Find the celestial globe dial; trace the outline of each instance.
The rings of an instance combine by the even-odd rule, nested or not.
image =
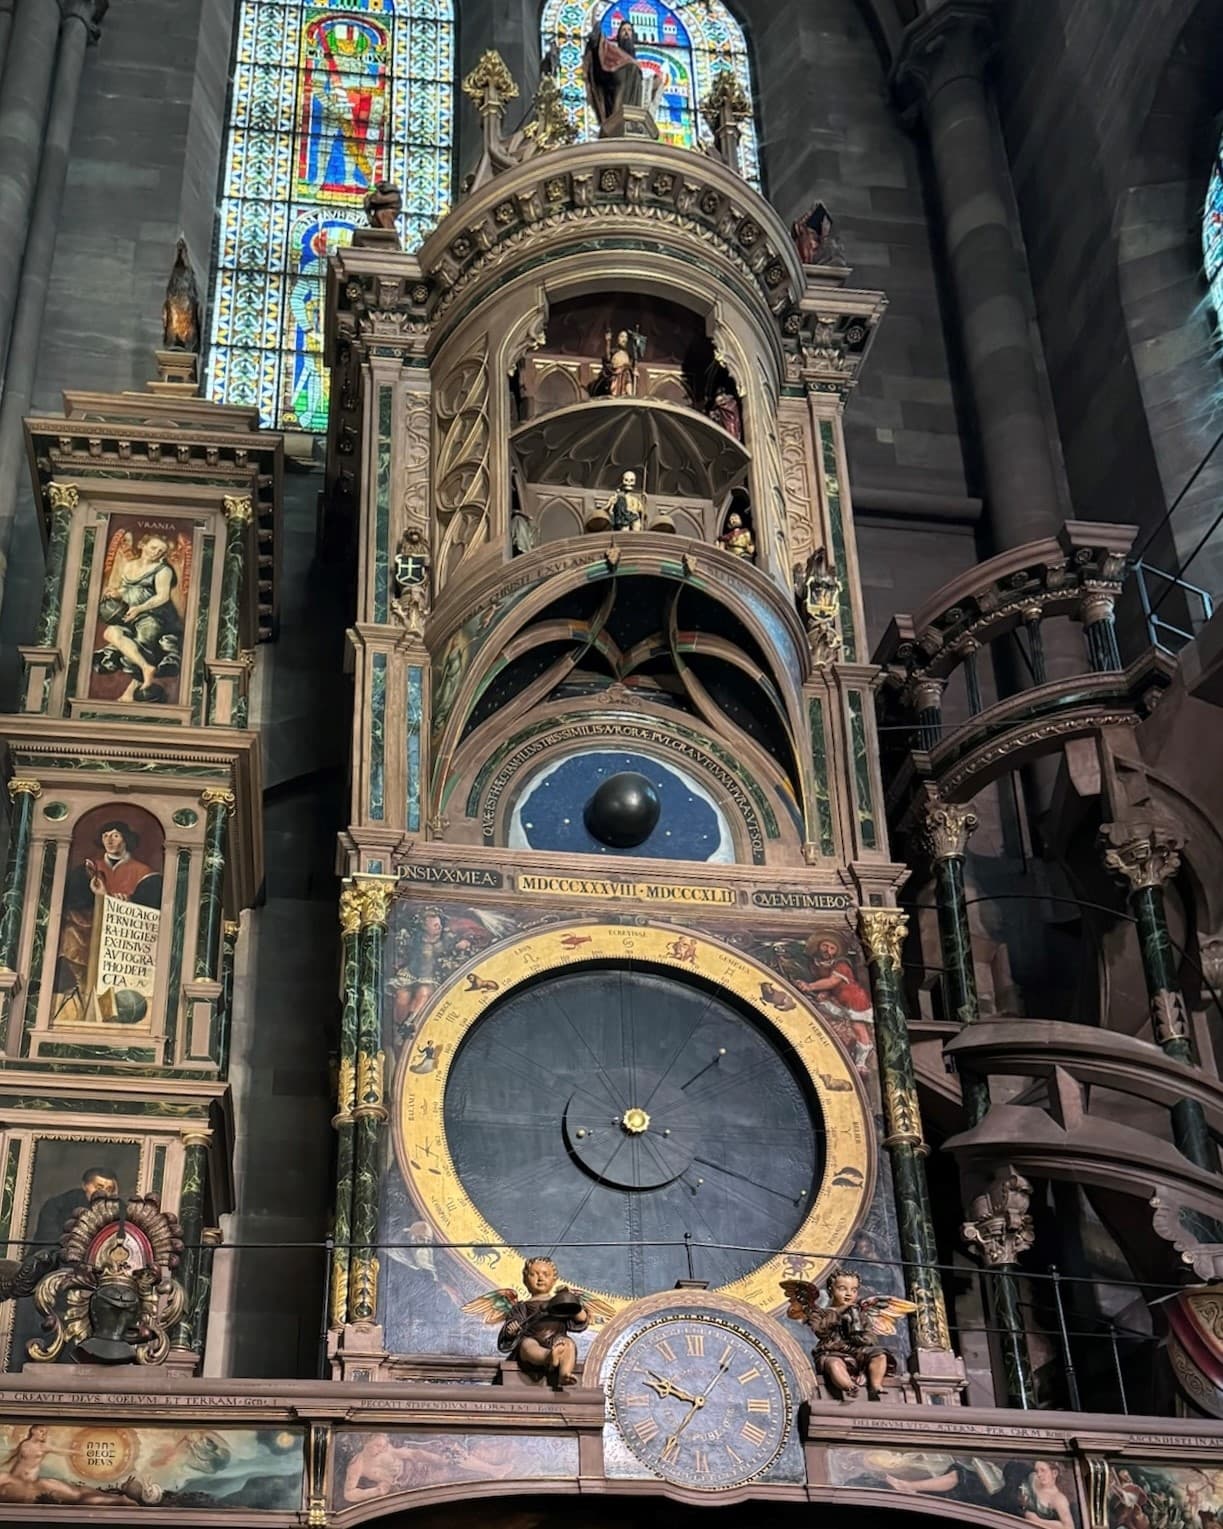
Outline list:
[[[444,1094],[445,1137],[457,1176],[480,1214],[516,1248],[554,1253],[568,1282],[615,1298],[632,1299],[668,1289],[688,1273],[685,1242],[691,1239],[696,1276],[724,1288],[758,1268],[797,1234],[819,1191],[825,1168],[822,1113],[782,1037],[720,991],[661,972],[638,968],[596,967],[556,972],[497,1001],[468,1035],[454,1058]]]
[[[752,1480],[768,1470],[784,1447],[791,1414],[790,1392],[783,1372],[764,1346],[744,1328],[718,1316],[667,1315],[643,1326],[621,1352],[610,1378],[608,1392],[612,1420],[631,1453],[651,1472],[674,1484],[705,1490],[727,1489]]]

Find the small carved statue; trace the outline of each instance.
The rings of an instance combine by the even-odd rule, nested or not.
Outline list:
[[[426,618],[430,608],[430,557],[427,536],[418,526],[405,529],[394,560],[395,597],[391,604],[392,613],[411,636],[423,637]]]
[[[809,643],[814,663],[822,669],[835,660],[841,648],[841,639],[837,630],[842,585],[830,563],[824,548],[819,548],[809,558],[806,564],[795,564],[793,571],[796,598],[800,615],[807,630]]]
[[[841,265],[845,263],[845,255],[841,240],[835,235],[833,219],[824,204],[819,201],[806,216],[795,220],[790,229],[801,261],[805,265]]]
[[[613,1314],[613,1308],[603,1301],[561,1285],[556,1265],[547,1256],[528,1259],[522,1267],[526,1296],[511,1288],[491,1291],[464,1304],[462,1311],[482,1317],[486,1324],[502,1323],[497,1346],[501,1353],[516,1361],[527,1374],[537,1379],[548,1379],[555,1389],[576,1385],[577,1346],[570,1334],[584,1332],[591,1323],[602,1322]]]
[[[638,475],[630,470],[623,473],[619,489],[587,519],[585,528],[589,533],[610,529],[617,532],[627,531],[632,532],[644,530],[647,512],[647,498],[637,487]]]
[[[883,1380],[897,1371],[895,1356],[879,1344],[878,1337],[894,1335],[898,1319],[917,1310],[913,1302],[890,1296],[862,1296],[859,1275],[834,1267],[827,1276],[822,1289],[807,1280],[783,1280],[780,1285],[789,1302],[787,1317],[805,1325],[815,1335],[816,1344],[812,1352],[816,1371],[844,1404],[856,1401],[862,1381],[866,1382],[868,1401],[881,1401]]]
[[[397,231],[397,220],[402,208],[402,192],[393,182],[383,180],[376,183],[362,200],[369,228]]]
[[[708,416],[712,419],[737,441],[743,442],[743,431],[742,408],[740,398],[727,386],[723,385],[716,390],[706,411]]]
[[[727,518],[724,529],[719,539],[721,546],[727,551],[746,560],[754,560],[756,551],[755,541],[751,531],[745,524],[742,515],[737,511],[732,511]]]
[[[181,237],[177,240],[175,261],[166,289],[163,307],[163,341],[165,350],[175,349],[195,353],[199,352],[201,329],[201,312],[198,287],[185,239]]]
[[[615,332],[608,328],[605,332],[605,349],[600,376],[589,386],[591,397],[631,398],[637,396],[638,376],[638,364],[644,357],[646,346],[646,335],[635,329],[621,329]]]
[[[42,1250],[0,1282],[0,1300],[31,1292],[49,1337],[28,1344],[29,1358],[52,1363],[67,1346],[78,1361],[108,1364],[159,1364],[170,1352],[170,1330],[183,1314],[186,1293],[170,1273],[181,1257],[182,1243],[176,1218],[162,1211],[156,1195],[136,1196],[124,1202],[115,1194],[99,1193],[72,1216],[55,1251]]]
[[[604,36],[598,26],[591,32],[586,43],[583,62],[583,70],[588,100],[600,125],[601,136],[607,136],[608,122],[619,117],[625,107],[642,107],[645,103],[645,85],[642,69],[636,58],[636,33],[629,21],[622,21],[614,41]]]

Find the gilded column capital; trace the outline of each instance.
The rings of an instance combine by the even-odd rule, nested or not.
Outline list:
[[[79,488],[74,484],[65,484],[53,481],[48,484],[46,494],[53,511],[64,510],[75,510],[79,505],[80,501]]]
[[[42,784],[35,779],[15,777],[8,782],[7,789],[11,801],[15,802],[18,797],[24,795],[37,799],[42,793]]]
[[[207,810],[217,807],[223,808],[227,814],[232,815],[236,806],[236,797],[234,792],[227,788],[207,788],[201,794],[199,799],[201,804]]]
[[[386,927],[390,905],[395,889],[394,878],[362,877],[354,877],[350,891],[358,910],[359,924],[361,929],[373,927]]]
[[[934,785],[927,784],[923,789],[923,800],[916,811],[916,834],[923,849],[935,864],[954,858],[964,858],[969,839],[979,824],[979,818],[971,808],[945,802]]]
[[[1181,850],[1185,841],[1166,827],[1149,822],[1105,823],[1099,831],[1097,842],[1106,868],[1128,883],[1131,892],[1161,887],[1178,872],[1181,862]]]
[[[248,496],[224,496],[223,501],[223,511],[226,521],[231,524],[245,524],[250,522],[253,516],[253,506],[252,499]]]
[[[937,710],[941,708],[947,681],[941,677],[925,676],[915,676],[908,681],[902,693],[902,701],[914,711]]]
[[[881,967],[892,967],[899,970],[901,962],[901,953],[908,926],[908,915],[898,908],[860,907],[858,911],[858,928],[868,961]]]
[[[1079,619],[1085,627],[1103,620],[1114,618],[1117,593],[1116,585],[1096,585],[1086,583],[1079,604]]]
[[[212,1250],[223,1245],[223,1233],[221,1227],[204,1227],[201,1232],[201,1245]]]
[[[184,1147],[197,1147],[206,1148],[211,1145],[214,1135],[213,1129],[206,1127],[191,1127],[180,1131],[180,1140]]]
[[[1015,1264],[1020,1256],[1033,1246],[1035,1239],[1034,1222],[1029,1210],[1032,1191],[1032,1184],[1010,1166],[997,1174],[987,1191],[973,1199],[969,1208],[969,1219],[962,1224],[961,1234],[965,1242],[978,1253],[987,1267],[995,1268]]]
[[[348,887],[342,891],[339,902],[339,920],[343,936],[357,935],[362,923],[362,903],[358,888]]]
[[[240,921],[234,920],[227,920],[223,923],[222,930],[225,939],[235,941],[239,938],[241,931],[241,926]]]

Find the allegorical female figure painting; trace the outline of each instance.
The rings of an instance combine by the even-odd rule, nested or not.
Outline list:
[[[184,621],[191,555],[191,539],[173,527],[131,516],[112,520],[98,614],[98,628],[90,693],[93,698],[146,703],[177,702],[183,653]]]

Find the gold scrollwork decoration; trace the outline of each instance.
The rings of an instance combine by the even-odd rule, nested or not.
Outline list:
[[[374,927],[385,928],[394,891],[394,880],[358,877],[354,879],[350,892],[358,911],[359,927],[363,929]]]
[[[252,499],[248,496],[225,496],[222,501],[223,513],[228,523],[242,525],[249,523],[253,516],[253,506]]]
[[[47,486],[47,496],[53,511],[64,510],[73,511],[79,506],[80,496],[78,487],[74,484],[64,484],[53,481]]]

